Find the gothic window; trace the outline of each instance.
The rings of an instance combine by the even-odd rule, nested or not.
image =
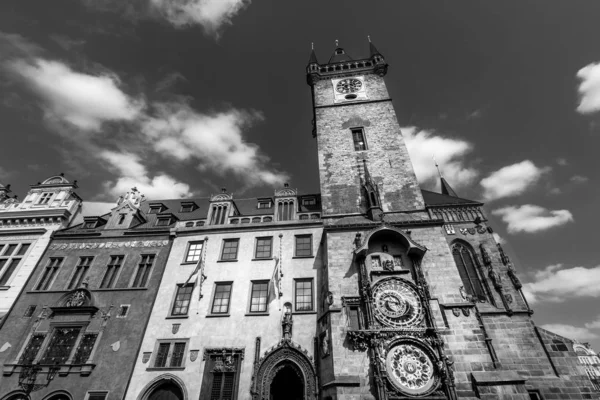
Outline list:
[[[223,239],[223,246],[221,256],[221,261],[228,261],[237,260],[237,256],[239,243],[239,239]]]
[[[45,268],[41,278],[35,288],[35,290],[48,290],[53,281],[56,274],[64,259],[64,258],[60,257],[55,258],[50,258],[46,267]]]
[[[104,276],[100,285],[100,288],[110,288],[114,287],[118,273],[123,262],[124,256],[120,255],[111,256],[108,264]]]
[[[293,217],[294,205],[294,201],[292,200],[284,200],[278,202],[278,220],[280,221],[284,221],[291,220]]]
[[[69,359],[81,330],[81,327],[56,327],[53,332],[47,347],[42,357],[39,362],[41,364],[65,364]]]
[[[176,340],[178,341],[161,341],[158,343],[158,347],[156,351],[156,356],[154,362],[154,368],[180,368],[184,367],[184,363],[187,344],[187,341]]]
[[[364,129],[362,128],[353,128],[351,130],[354,146],[355,151],[360,151],[367,150],[366,142],[365,140]]]
[[[131,287],[145,287],[147,284],[152,266],[156,255],[141,255],[141,259],[134,277],[133,283],[132,283]]]
[[[452,253],[460,275],[465,292],[479,300],[486,300],[486,298],[476,269],[477,263],[474,255],[472,251],[464,245],[460,243],[455,243],[452,247]]]
[[[267,312],[268,289],[269,281],[253,281],[252,284],[250,304],[250,313],[259,312]]]
[[[79,287],[83,281],[91,264],[93,257],[80,257],[78,265],[76,266],[75,271],[70,281],[67,290],[71,290]]]
[[[190,302],[194,286],[193,284],[182,284],[177,286],[176,294],[173,306],[171,312],[171,316],[183,316],[188,314]]]
[[[197,263],[200,259],[202,252],[203,246],[203,242],[201,241],[197,241],[193,242],[189,242],[185,258],[185,263]]]
[[[215,205],[212,207],[211,224],[212,225],[218,225],[225,224],[225,223],[227,216],[227,205]]]
[[[211,309],[211,314],[229,314],[229,309],[230,299],[231,295],[232,283],[228,282],[229,283],[218,283],[216,284],[214,296]]]
[[[37,203],[39,205],[47,205],[52,197],[54,193],[50,192],[45,192],[41,194],[39,199]]]
[[[313,279],[294,279],[295,293],[295,311],[313,311]]]
[[[5,286],[15,271],[20,262],[30,246],[30,243],[15,244],[0,244],[0,286]]]
[[[272,237],[261,237],[256,239],[256,244],[255,257],[256,259],[265,258],[271,258],[272,254]]]
[[[296,235],[295,238],[295,257],[312,257],[312,235]]]

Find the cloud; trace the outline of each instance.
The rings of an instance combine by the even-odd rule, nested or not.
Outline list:
[[[488,201],[520,195],[535,184],[541,177],[545,173],[550,171],[551,167],[539,168],[533,164],[529,159],[524,161],[507,166],[493,172],[487,177],[482,179],[480,183],[484,190],[483,197]]]
[[[600,329],[600,314],[594,321],[587,323],[584,324],[586,328],[591,329]]]
[[[265,118],[261,114],[255,111],[246,111],[234,109],[211,114],[203,114],[194,110],[184,103],[178,102],[155,104],[155,115],[146,119],[142,126],[142,130],[152,141],[156,151],[181,161],[190,160],[197,161],[201,170],[210,169],[221,174],[229,172],[243,178],[250,184],[267,184],[272,185],[284,183],[289,177],[286,173],[275,170],[271,171],[265,166],[269,161],[268,157],[262,154],[258,146],[245,140],[243,136],[243,129]]]
[[[500,216],[507,225],[507,231],[512,234],[521,232],[532,233],[542,231],[568,223],[573,221],[573,216],[569,210],[551,210],[535,205],[527,204],[520,206],[509,206],[491,211],[493,215]]]
[[[250,0],[150,0],[151,7],[173,25],[179,28],[195,25],[202,25],[206,31],[213,34],[217,33],[222,26],[230,24],[233,17],[250,4]]]
[[[150,178],[147,170],[145,166],[141,164],[139,156],[131,153],[107,151],[103,151],[98,156],[109,163],[109,167],[118,172],[121,176],[114,182],[105,182],[104,186],[112,195],[116,197],[125,193],[135,186],[136,188],[149,199],[180,198],[191,196],[190,188],[188,184],[179,182],[168,175],[160,173]]]
[[[50,35],[50,39],[57,43],[63,49],[68,51],[75,47],[77,47],[85,44],[87,42],[82,39],[73,39],[67,36],[58,34],[53,34],[55,35]]]
[[[66,122],[84,131],[99,131],[103,123],[110,121],[133,121],[138,117],[144,106],[144,101],[140,99],[133,99],[123,92],[120,87],[120,81],[116,75],[101,74],[97,75],[76,72],[63,62],[36,58],[32,60],[19,59],[10,61],[6,65],[13,73],[21,77],[26,85],[43,100],[43,107],[46,117],[53,121],[57,120]]]
[[[600,110],[600,63],[592,63],[578,70],[576,76],[581,81],[578,88],[579,98],[579,104],[576,110],[582,114],[589,114]]]
[[[417,178],[421,184],[430,183],[437,180],[438,174],[432,157],[435,156],[436,160],[441,167],[444,177],[450,182],[453,187],[458,187],[465,186],[472,182],[478,175],[478,171],[465,165],[464,157],[473,150],[473,145],[466,141],[459,139],[454,139],[440,136],[431,131],[424,130],[420,130],[416,127],[403,127],[401,130],[409,152]]]
[[[541,301],[548,302],[563,302],[569,299],[587,297],[600,298],[600,270],[600,266],[588,268],[579,266],[577,267],[566,268],[561,264],[557,264],[546,267],[542,270],[535,273],[533,281],[522,285],[527,298],[532,303]]]
[[[560,157],[556,159],[556,163],[560,166],[567,166],[569,164],[567,159]]]
[[[575,175],[570,178],[570,182],[578,184],[585,183],[589,181],[589,178],[584,176],[579,175]]]
[[[579,341],[599,338],[600,336],[592,332],[588,329],[583,327],[578,327],[566,324],[545,324],[541,326],[542,328],[565,337],[571,339],[579,340]]]

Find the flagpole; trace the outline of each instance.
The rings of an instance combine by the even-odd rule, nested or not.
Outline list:
[[[279,297],[278,301],[279,305],[279,311],[281,311],[282,307],[281,308],[282,289],[281,291],[282,283],[282,279],[284,275],[283,272],[282,251],[282,241],[283,235],[281,232],[279,235],[279,275],[280,273],[278,285],[279,284],[278,292],[279,290]]]
[[[199,285],[199,301],[201,300],[203,296],[202,291],[202,286],[204,282],[207,277],[204,273],[205,266],[205,262],[207,251],[207,244],[209,239],[207,235],[204,240],[203,251],[201,259],[200,271],[199,272],[199,277],[197,276],[196,280],[200,279]]]

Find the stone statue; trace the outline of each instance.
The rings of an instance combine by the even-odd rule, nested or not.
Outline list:
[[[283,339],[287,340],[291,340],[292,334],[292,330],[293,322],[292,315],[291,306],[288,302],[284,306],[284,313],[282,321],[282,323]]]

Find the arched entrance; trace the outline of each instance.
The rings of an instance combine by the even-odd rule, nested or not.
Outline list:
[[[270,400],[304,400],[304,385],[302,373],[298,369],[293,363],[283,362],[276,371],[270,386]]]
[[[183,394],[181,390],[178,385],[173,382],[165,382],[152,391],[150,395],[148,396],[148,400],[183,400]]]
[[[317,394],[315,368],[312,359],[299,345],[289,340],[282,340],[279,344],[266,353],[264,357],[260,359],[260,364],[253,377],[253,400],[315,400]]]

